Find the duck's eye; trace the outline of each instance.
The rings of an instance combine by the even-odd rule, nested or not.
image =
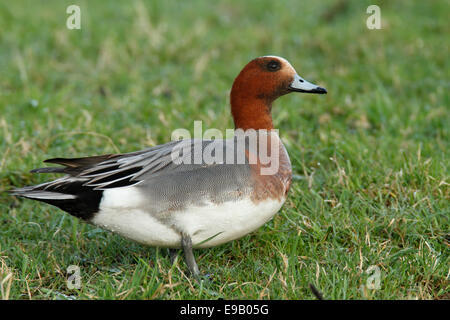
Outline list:
[[[280,62],[276,60],[272,60],[268,62],[267,67],[268,70],[274,72],[272,71],[276,71],[280,70],[281,66]]]

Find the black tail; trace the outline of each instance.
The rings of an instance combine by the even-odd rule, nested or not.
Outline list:
[[[31,173],[64,173],[69,175],[62,178],[38,185],[14,189],[9,192],[13,195],[31,199],[47,203],[55,206],[67,212],[72,215],[85,220],[91,219],[94,213],[98,211],[103,192],[102,190],[97,190],[92,186],[88,186],[84,185],[87,180],[86,178],[77,177],[80,172],[101,162],[118,156],[120,155],[108,154],[108,155],[80,158],[57,158],[45,160],[44,162],[63,165],[65,167],[50,167],[34,169]]]
[[[90,220],[94,213],[98,212],[103,190],[95,190],[91,187],[83,186],[84,181],[78,181],[72,178],[62,178],[57,180],[34,186],[26,186],[28,187],[14,189],[10,191],[11,194],[17,196],[40,201],[53,205],[67,212],[72,215],[85,220]]]

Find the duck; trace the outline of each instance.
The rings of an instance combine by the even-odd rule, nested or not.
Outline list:
[[[230,93],[231,114],[234,121],[234,136],[230,139],[181,139],[135,152],[75,158],[54,158],[43,161],[57,166],[33,169],[31,173],[56,173],[65,175],[52,181],[10,190],[11,195],[43,202],[57,207],[79,219],[145,245],[183,251],[186,264],[191,275],[197,277],[201,274],[192,249],[213,247],[238,239],[256,230],[272,219],[286,201],[292,178],[292,169],[289,156],[274,126],[271,114],[273,102],[278,98],[292,92],[326,94],[326,89],[311,83],[301,77],[287,60],[278,56],[268,55],[255,58],[245,65],[234,81]],[[214,152],[205,153],[206,149]]]

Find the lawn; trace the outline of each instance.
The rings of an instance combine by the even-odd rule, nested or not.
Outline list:
[[[328,299],[449,299],[450,194],[449,167],[450,146],[449,45],[448,1],[120,1],[0,1],[0,299],[315,299],[308,285],[312,284]],[[272,108],[274,120],[290,156],[295,177],[287,201],[280,212],[265,226],[239,240],[210,249],[196,249],[197,263],[208,279],[199,283],[190,278],[181,255],[172,264],[166,250],[146,247],[80,221],[51,206],[7,195],[10,188],[44,182],[56,176],[30,174],[29,170],[41,166],[44,159],[55,157],[75,157],[118,152],[130,152],[170,141],[172,129],[185,128],[193,132],[193,120],[203,120],[203,128],[233,129],[228,96],[234,77],[251,58],[272,53],[287,58],[302,77],[329,90],[327,95],[290,94],[279,99]],[[81,30],[66,29],[66,6],[76,3],[81,7]],[[366,6],[376,3],[381,7],[382,30],[368,30]],[[68,266],[80,267],[81,289],[68,288]]]

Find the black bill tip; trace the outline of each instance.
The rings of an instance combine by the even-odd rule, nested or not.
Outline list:
[[[325,88],[321,87],[318,87],[316,88],[309,92],[313,93],[322,94],[327,94],[327,90]]]
[[[313,89],[307,90],[297,88],[293,88],[292,86],[288,88],[290,89],[290,91],[306,93],[324,94],[327,94],[327,90],[326,89],[321,87],[317,87]]]

